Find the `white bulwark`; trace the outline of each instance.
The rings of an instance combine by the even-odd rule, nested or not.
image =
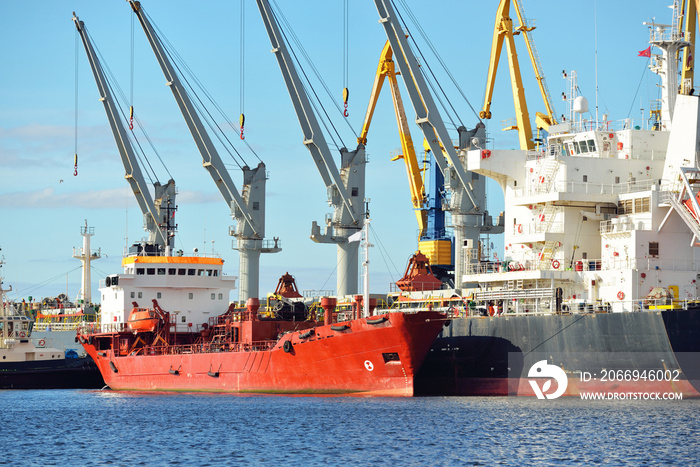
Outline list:
[[[229,305],[229,294],[236,286],[236,276],[223,276],[223,259],[218,257],[200,256],[141,256],[131,255],[122,259],[123,273],[111,275],[100,283],[101,302],[100,321],[104,329],[114,324],[125,325],[134,302],[141,308],[153,308],[153,299],[157,300],[158,304],[164,311],[169,312],[177,323],[177,332],[198,331],[209,319],[225,312]]]

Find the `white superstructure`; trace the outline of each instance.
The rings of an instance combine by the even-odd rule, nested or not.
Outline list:
[[[506,223],[503,259],[483,258],[478,245],[464,246],[467,252],[461,284],[478,283],[478,288],[470,289],[475,300],[492,302],[507,310],[519,312],[585,310],[629,311],[659,304],[670,294],[679,301],[700,297],[700,229],[697,196],[700,179],[698,144],[700,133],[700,99],[685,87],[679,95],[676,84],[668,85],[670,75],[676,72],[674,60],[667,60],[667,51],[688,45],[682,36],[669,26],[654,25],[650,44],[662,48],[663,54],[652,57],[652,70],[663,77],[662,111],[653,111],[651,122],[636,124],[629,119],[620,122],[583,120],[588,104],[583,96],[567,96],[573,105],[569,120],[551,127],[547,143],[536,151],[491,150],[469,151],[468,169],[498,181],[504,191]]]
[[[223,262],[222,258],[207,256],[151,256],[129,255],[122,259],[123,273],[110,275],[100,285],[101,300],[100,323],[104,329],[116,324],[122,327],[126,322],[135,302],[140,308],[153,308],[152,300],[156,299],[160,307],[175,317],[178,332],[197,331],[212,317],[222,314],[229,306],[229,293],[235,288],[236,276],[224,276],[222,270]]]

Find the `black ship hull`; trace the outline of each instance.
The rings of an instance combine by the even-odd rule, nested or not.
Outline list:
[[[623,379],[619,381],[613,376],[612,386],[626,390],[663,390],[683,392],[687,396],[698,396],[700,388],[700,309],[680,309],[629,313],[604,313],[549,315],[531,315],[455,318],[437,338],[416,378],[416,395],[463,395],[500,396],[531,392],[527,374],[534,362],[545,360],[564,369],[569,381],[566,395],[577,395],[585,390],[604,390],[611,387],[609,375],[614,372]],[[654,381],[647,377],[649,371],[654,371]],[[664,373],[673,377],[656,378]]]
[[[95,363],[89,356],[77,358],[69,358],[57,360],[26,361],[18,362],[0,362],[0,389],[100,389],[106,385]]]

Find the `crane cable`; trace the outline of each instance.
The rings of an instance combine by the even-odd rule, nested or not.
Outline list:
[[[79,88],[78,84],[79,70],[79,32],[76,28],[75,37],[75,89],[74,93],[75,100],[74,107],[75,105],[74,126],[74,171],[73,175],[77,177],[78,171],[78,164],[77,166],[78,158],[78,110],[79,102],[78,95]]]
[[[481,122],[478,113],[473,107],[451,72],[439,54],[426,33],[420,25],[415,16],[407,4],[405,0],[397,0],[401,2],[411,20],[437,59],[464,100],[477,118]],[[440,88],[441,92],[446,96],[435,76],[432,70],[428,64],[422,52],[418,46],[414,38],[410,36],[428,70],[429,70],[433,78]],[[452,105],[449,99],[447,100],[454,113],[459,117],[456,111]],[[398,12],[401,21],[408,31],[406,23]]]
[[[245,23],[244,19],[245,13],[245,0],[241,0],[240,3],[240,67],[240,111],[241,111],[239,120],[240,126],[240,139],[245,140],[244,133],[245,116],[244,113],[244,91],[245,75],[244,77],[245,62],[244,57],[245,51],[244,47],[245,43]]]
[[[348,105],[349,91],[348,87],[349,65],[349,55],[348,51],[349,43],[349,15],[348,0],[344,0],[343,5],[343,87],[344,85],[343,94],[344,107],[343,116],[347,118],[349,116],[348,109]]]
[[[277,18],[280,25],[281,33],[284,37],[290,52],[306,82],[305,88],[309,87],[319,105],[313,104],[319,114],[318,107],[320,107],[328,120],[328,124],[324,123],[327,133],[332,137],[327,125],[331,126],[340,140],[342,145],[346,147],[342,140],[337,130],[330,119],[327,112],[310,81],[304,67],[302,67],[299,59],[293,49],[291,43],[287,37],[287,31],[302,55],[334,105],[340,114],[344,114],[343,113],[333,96],[330,90],[299,40],[290,24],[285,17],[275,0],[270,0],[273,7],[273,14]],[[348,120],[343,119],[355,137],[357,138],[357,133]],[[333,141],[334,144],[338,144]]]
[[[134,27],[135,15],[131,15],[131,42],[130,83],[130,101],[129,99],[130,110],[129,129],[133,131],[134,108],[133,110],[134,92],[134,65],[135,61],[134,59],[135,55],[134,46]]]
[[[239,168],[242,168],[241,164],[234,156],[233,151],[244,165],[248,165],[240,152],[236,149],[215,120],[199,95],[195,90],[194,86],[188,81],[186,75],[189,75],[192,80],[227,123],[238,135],[240,131],[217,103],[201,82],[160,29],[143,8],[142,9],[143,14],[147,16],[154,29],[154,35],[160,42],[171,61],[179,73],[180,78],[196,99],[192,102],[197,108],[202,117],[206,117],[207,124],[215,133],[218,140],[223,144],[225,149],[229,154]],[[248,142],[244,140],[245,144],[257,159],[261,162],[263,162]],[[228,147],[224,141],[228,142]]]

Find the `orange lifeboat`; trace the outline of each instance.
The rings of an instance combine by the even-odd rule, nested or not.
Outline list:
[[[143,332],[153,332],[157,328],[159,321],[159,317],[155,311],[151,309],[134,307],[130,312],[127,323],[130,330],[136,334]]]

